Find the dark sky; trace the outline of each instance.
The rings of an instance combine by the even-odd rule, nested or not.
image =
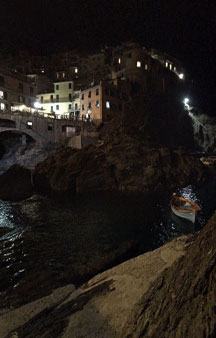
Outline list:
[[[39,0],[31,1],[1,0],[0,41],[0,47],[9,47],[13,49],[29,48],[35,53],[45,53],[58,50],[62,48],[83,46],[96,48],[106,44],[111,44],[129,40],[138,41],[144,45],[165,51],[181,60],[192,75],[196,82],[199,82],[199,96],[214,110],[216,66],[215,62],[216,46],[216,0],[210,0],[141,0],[124,0]]]

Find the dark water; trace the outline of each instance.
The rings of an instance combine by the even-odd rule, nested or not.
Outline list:
[[[198,203],[202,209],[199,215],[199,220],[194,225],[173,215],[169,208],[170,192],[155,196],[108,194],[94,194],[76,197],[74,200],[56,201],[38,196],[19,203],[0,202],[0,299],[2,307],[11,306],[16,306],[39,296],[45,295],[54,288],[70,283],[78,284],[86,280],[93,275],[127,259],[158,247],[174,237],[200,230],[206,223],[216,208],[216,195],[215,182],[211,182],[206,187],[198,188],[191,186],[181,189],[178,193]],[[4,235],[3,230],[7,228],[9,232]]]

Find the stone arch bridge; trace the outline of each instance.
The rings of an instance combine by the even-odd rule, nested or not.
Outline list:
[[[82,148],[82,142],[81,140],[83,132],[86,133],[85,122],[73,119],[63,119],[47,118],[43,116],[26,113],[18,112],[20,113],[4,113],[0,112],[0,133],[6,131],[10,131],[19,132],[23,134],[26,134],[33,138],[37,144],[44,145],[49,143],[58,144],[65,144],[70,141],[72,147],[78,148]],[[73,146],[73,142],[75,143]]]

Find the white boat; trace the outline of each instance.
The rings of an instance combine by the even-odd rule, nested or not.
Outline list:
[[[170,203],[171,209],[174,214],[180,217],[188,220],[194,223],[195,221],[197,211],[201,210],[199,206],[195,203],[189,200],[182,197],[177,197],[179,196],[174,195],[171,200]]]

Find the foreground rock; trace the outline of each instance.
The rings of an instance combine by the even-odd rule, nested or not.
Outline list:
[[[5,313],[0,317],[0,337],[14,337],[9,334],[13,334],[19,338],[26,337],[44,337],[48,338],[59,337],[77,338],[86,337],[90,338],[120,337],[123,328],[133,315],[134,310],[139,308],[138,304],[141,299],[143,294],[148,290],[150,283],[156,279],[165,269],[170,267],[175,261],[185,253],[185,249],[190,243],[193,238],[184,236],[171,242],[161,248],[130,260],[114,268],[96,276],[76,291],[72,284],[56,290],[53,294],[21,307],[13,311],[4,310]]]
[[[177,338],[188,337],[192,338],[215,337],[216,318],[215,313],[216,291],[216,250],[215,246],[216,234],[215,230],[216,222],[216,212],[204,230],[194,236],[184,236],[170,242],[158,249],[130,260],[114,268],[96,276],[76,291],[72,285],[55,291],[52,295],[23,306],[15,310],[4,309],[0,318],[1,336],[5,338],[13,337],[26,338],[48,337],[81,338],[113,338],[140,337]]]
[[[33,188],[31,182],[31,171],[18,165],[13,165],[13,166],[0,176],[0,199],[5,200],[15,201],[19,201],[23,200],[32,196],[33,192]]]

